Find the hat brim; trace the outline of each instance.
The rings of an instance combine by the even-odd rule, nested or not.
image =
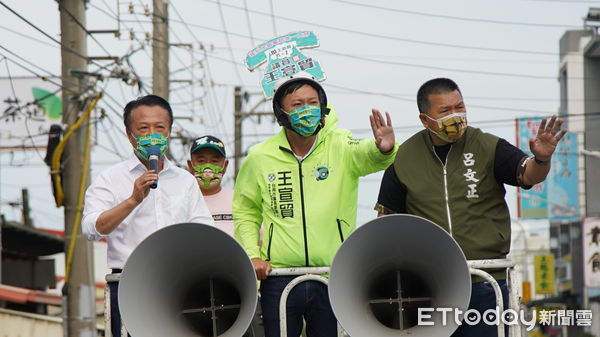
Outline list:
[[[226,157],[226,155],[223,149],[220,147],[216,145],[208,143],[206,143],[198,145],[191,150],[191,154],[195,153],[196,152],[201,149],[206,148],[211,148],[216,150],[224,157]]]

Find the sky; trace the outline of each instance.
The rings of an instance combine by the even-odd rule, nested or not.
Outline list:
[[[469,124],[515,143],[515,117],[550,116],[559,108],[558,55],[559,40],[565,31],[581,29],[589,7],[600,7],[600,1],[518,0],[492,1],[470,0],[372,1],[342,0],[275,1],[271,0],[171,0],[170,5],[170,43],[191,44],[192,48],[177,46],[171,47],[169,72],[172,80],[194,81],[191,86],[185,82],[172,82],[170,99],[175,111],[176,121],[173,133],[172,152],[180,165],[186,162],[191,138],[211,133],[225,141],[229,155],[233,153],[233,88],[240,85],[249,95],[243,110],[270,111],[270,104],[260,104],[260,71],[249,72],[243,64],[246,52],[262,42],[283,34],[305,30],[313,31],[320,38],[320,47],[303,51],[319,61],[327,76],[323,86],[340,119],[339,127],[350,129],[357,138],[373,138],[367,118],[372,108],[390,112],[397,141],[402,142],[421,129],[415,101],[416,92],[422,83],[436,77],[450,77],[460,85],[467,108]],[[140,76],[144,91],[111,78],[96,82],[96,88],[106,93],[94,114],[94,142],[91,171],[92,179],[101,171],[126,157],[132,150],[124,135],[121,112],[126,102],[151,90],[151,48],[146,39],[152,30],[147,10],[151,11],[151,1],[90,0],[85,17],[88,30],[120,30],[120,38],[110,34],[95,34],[87,39],[88,55],[121,57],[131,52],[128,65]],[[1,1],[49,36],[45,35],[0,5],[0,83],[1,100],[13,97],[10,84],[27,89],[21,77],[33,76],[32,72],[46,76],[60,75],[60,46],[49,37],[60,40],[60,22],[57,2],[48,0],[24,1]],[[0,149],[0,210],[8,220],[21,221],[19,206],[21,188],[29,188],[32,216],[36,227],[63,229],[63,209],[54,207],[48,168],[44,163],[45,149],[25,151]],[[357,223],[362,224],[375,217],[374,207],[382,174],[378,173],[360,179]],[[243,150],[278,132],[280,127],[270,118],[246,119],[243,125]],[[87,69],[107,75],[116,66],[107,61],[98,61]],[[516,189],[507,188],[507,199],[512,215],[516,218]],[[543,228],[545,223],[531,222],[532,228]],[[48,90],[59,89],[54,84],[44,83]],[[46,135],[31,136],[43,143]],[[225,185],[232,186],[232,171]]]

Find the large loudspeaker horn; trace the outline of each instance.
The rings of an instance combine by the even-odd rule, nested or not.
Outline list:
[[[238,337],[242,336],[250,324],[256,309],[257,299],[257,283],[253,267],[243,248],[226,233],[214,227],[196,223],[184,223],[166,227],[154,233],[144,240],[133,252],[128,259],[122,274],[119,289],[119,304],[124,324],[133,337],[172,337],[207,336]]]
[[[468,308],[471,292],[471,278],[464,254],[454,239],[440,227],[428,220],[413,215],[390,215],[375,219],[358,228],[342,245],[338,251],[331,266],[329,286],[329,295],[333,310],[342,327],[353,337],[388,337],[408,335],[412,337],[448,337],[458,326],[454,321],[454,312],[448,314],[446,324],[442,324],[442,313],[438,311],[424,313],[433,315],[428,319],[422,315],[423,321],[433,322],[433,325],[418,325],[418,308],[457,308],[464,311]]]

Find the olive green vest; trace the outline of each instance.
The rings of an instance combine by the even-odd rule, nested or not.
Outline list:
[[[445,167],[435,153],[431,139],[426,129],[411,137],[399,147],[394,164],[396,175],[407,188],[406,205],[407,212],[431,220],[446,230],[459,244],[468,260],[505,258],[510,249],[510,214],[504,198],[505,194],[504,186],[497,184],[494,173],[494,163],[496,146],[499,138],[493,135],[484,133],[479,129],[468,127],[464,136],[450,147]],[[505,272],[489,271],[498,279],[505,279]]]

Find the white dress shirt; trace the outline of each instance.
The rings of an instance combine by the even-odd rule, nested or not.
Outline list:
[[[82,232],[88,240],[99,240],[106,237],[108,244],[107,258],[109,269],[122,269],[128,257],[139,243],[151,234],[159,229],[174,224],[188,222],[197,222],[214,226],[214,221],[199,189],[195,178],[189,172],[177,167],[164,158],[164,167],[159,173],[158,187],[150,190],[148,195],[112,232],[107,235],[100,234],[96,229],[96,223],[100,214],[115,207],[132,195],[134,181],[147,170],[133,152],[129,159],[107,169],[99,174],[86,191],[82,225]]]

